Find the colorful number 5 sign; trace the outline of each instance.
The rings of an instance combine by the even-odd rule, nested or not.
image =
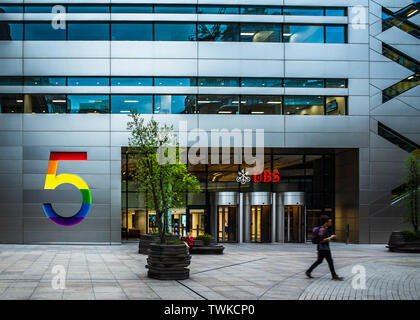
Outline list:
[[[80,223],[87,215],[90,209],[92,201],[91,194],[88,186],[82,178],[72,174],[64,174],[56,175],[58,161],[87,161],[87,152],[51,152],[46,176],[44,189],[54,190],[59,185],[67,183],[76,186],[80,191],[82,195],[82,205],[79,211],[73,217],[63,217],[57,214],[50,203],[44,203],[43,208],[45,213],[50,220],[55,223],[62,226],[71,226]]]

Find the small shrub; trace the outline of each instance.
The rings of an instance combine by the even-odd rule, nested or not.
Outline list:
[[[402,231],[401,231],[407,238],[408,241],[413,241],[420,240],[420,232],[416,232],[412,230],[404,230]]]
[[[211,240],[212,240],[212,236],[209,234],[205,234],[203,235],[199,235],[197,238],[197,240],[199,240],[203,241],[204,245],[208,246],[209,245]]]
[[[166,243],[157,242],[157,244],[162,244],[173,245],[182,244],[186,244],[181,240],[169,240],[171,241],[167,241]]]

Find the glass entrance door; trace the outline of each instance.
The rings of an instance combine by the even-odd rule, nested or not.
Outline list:
[[[218,242],[237,242],[237,206],[218,206]]]
[[[251,242],[270,242],[270,224],[271,210],[271,206],[266,206],[261,205],[257,206],[251,206]]]
[[[284,217],[285,221],[284,225],[285,229],[284,235],[285,237],[284,242],[300,243],[304,242],[304,207],[296,205],[294,206],[284,206]]]
[[[204,227],[205,221],[204,223],[205,215],[205,209],[189,209],[189,213],[191,218],[191,235],[195,238],[205,233],[205,225]]]

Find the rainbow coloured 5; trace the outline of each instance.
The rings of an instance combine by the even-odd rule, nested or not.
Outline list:
[[[45,213],[50,220],[55,223],[62,226],[72,226],[81,222],[87,216],[92,204],[92,199],[90,189],[83,179],[73,174],[64,174],[56,175],[58,161],[87,161],[87,152],[51,152],[50,155],[44,189],[54,189],[59,185],[67,183],[76,186],[80,191],[82,195],[82,205],[79,211],[74,215],[70,217],[63,217],[57,214],[50,203],[44,203],[42,206]]]

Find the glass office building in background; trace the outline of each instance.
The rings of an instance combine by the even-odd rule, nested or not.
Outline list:
[[[402,228],[404,160],[420,149],[419,36],[419,4],[410,0],[344,0],[330,1],[288,0],[220,1],[216,4],[205,0],[183,1],[42,1],[0,0],[0,243],[100,243],[117,244],[156,230],[155,212],[144,204],[146,195],[137,192],[129,172],[133,170],[133,154],[127,153],[128,139],[127,123],[130,110],[134,109],[148,119],[152,118],[180,130],[180,121],[185,121],[188,133],[198,129],[209,136],[208,147],[212,146],[211,130],[222,130],[229,140],[235,131],[253,130],[254,148],[257,129],[264,129],[264,170],[267,178],[249,176],[249,181],[237,179],[248,166],[244,163],[234,163],[233,149],[229,162],[194,164],[188,161],[188,171],[198,177],[202,191],[199,195],[186,194],[186,207],[171,209],[170,229],[178,225],[181,235],[190,232],[195,236],[210,232],[218,242],[307,242],[320,215],[326,214],[334,218],[334,228],[339,240],[355,243],[385,243],[391,231]],[[74,215],[88,198],[73,186],[64,183],[53,189],[45,188],[51,154],[59,152],[85,154],[85,161],[57,161],[57,172],[77,175],[85,181],[92,198],[89,214],[82,222],[72,226],[64,226],[51,222],[44,213],[43,204],[51,203],[55,211],[66,217]]]

